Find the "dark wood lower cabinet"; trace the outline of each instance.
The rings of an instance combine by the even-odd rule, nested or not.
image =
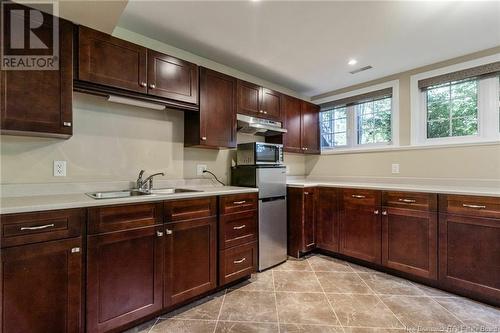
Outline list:
[[[82,332],[83,328],[82,303],[82,242],[81,237],[63,240],[59,240],[1,249],[1,266],[2,278],[0,292],[2,296],[1,317],[1,333],[38,333],[57,332],[66,333]]]
[[[169,307],[209,291],[216,288],[217,284],[217,217],[212,217],[169,223],[165,224],[166,238],[166,245],[164,289],[164,306]]]
[[[316,228],[315,232],[316,236],[317,247],[323,249],[334,252],[339,252],[339,224],[337,194],[337,188],[318,187],[317,206]]]
[[[439,219],[439,282],[444,288],[466,293],[468,295],[477,296],[491,303],[500,305],[500,219],[464,216],[448,214],[440,214]]]
[[[316,224],[316,214],[317,188],[294,188],[290,187],[287,192],[288,198],[287,196],[288,206],[287,210],[288,220],[288,255],[295,257],[299,257],[301,253],[307,252],[313,250],[316,246],[315,230]]]
[[[384,207],[382,211],[382,264],[386,267],[432,280],[437,279],[437,213],[417,210],[387,207]]]
[[[88,236],[87,277],[87,333],[106,332],[113,330],[154,313],[162,309],[163,289],[164,242],[163,227],[162,225],[96,235]]]

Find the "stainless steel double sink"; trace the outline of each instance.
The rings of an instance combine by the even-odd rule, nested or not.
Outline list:
[[[110,199],[132,197],[140,196],[163,195],[176,194],[180,193],[197,192],[201,192],[203,191],[189,189],[175,188],[162,188],[158,189],[154,189],[146,192],[133,189],[131,190],[110,191],[98,192],[94,192],[86,193],[86,195],[92,198],[97,200],[104,199]]]

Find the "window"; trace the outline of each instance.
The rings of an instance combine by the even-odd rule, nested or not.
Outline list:
[[[394,144],[394,129],[396,124],[394,108],[394,92],[398,93],[397,89],[398,81],[393,81],[382,85],[386,88],[380,89],[375,89],[379,86],[363,89],[363,90],[341,95],[334,100],[321,105],[320,121],[321,141],[321,145],[322,151],[337,149],[358,149],[369,148]]]
[[[499,77],[500,67],[500,61],[491,62],[492,57],[488,58],[457,65],[442,69],[416,75],[411,77],[412,111],[412,144],[423,145],[458,143],[470,143],[484,141],[500,140],[500,111],[499,107],[500,89]]]

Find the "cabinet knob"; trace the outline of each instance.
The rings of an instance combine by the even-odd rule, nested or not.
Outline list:
[[[166,229],[166,234],[168,235],[172,235],[173,233],[174,232],[170,229]]]
[[[204,136],[202,137],[201,138],[202,141],[206,141],[207,138]]]
[[[387,211],[382,211],[382,215],[386,216],[387,215]]]
[[[156,88],[155,84],[151,84],[148,86],[152,89],[155,89]]]
[[[263,113],[265,111],[261,110],[260,109],[259,113]]]
[[[140,85],[142,87],[146,87],[147,86],[146,82],[141,82]]]
[[[376,215],[380,214],[379,213],[379,210],[375,210],[374,213]]]
[[[63,126],[66,127],[71,127],[72,125],[72,123],[70,122],[63,122]]]
[[[267,111],[262,112],[265,114],[267,114]]]
[[[158,237],[162,237],[163,236],[163,232],[159,231],[156,232],[156,233]]]
[[[304,195],[308,195],[310,193],[308,192],[304,192]]]

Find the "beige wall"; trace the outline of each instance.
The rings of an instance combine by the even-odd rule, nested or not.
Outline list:
[[[169,179],[182,178],[196,178],[196,164],[204,164],[224,181],[228,180],[231,161],[234,156],[234,150],[217,150],[193,148],[184,148],[183,140],[184,132],[184,115],[182,111],[171,110],[159,111],[111,103],[100,97],[75,93],[73,105],[74,134],[69,140],[29,137],[0,136],[0,168],[1,184],[125,180],[134,180],[139,169],[145,169],[149,172],[164,171]],[[201,65],[299,97],[292,91],[187,52],[122,29],[117,29],[116,36],[196,63]],[[300,155],[287,155],[285,156],[291,175],[303,175],[305,171],[305,158]],[[67,177],[53,177],[53,160],[67,160]],[[248,142],[248,137],[239,137],[237,138]]]
[[[403,150],[380,152],[358,153],[327,155],[306,158],[306,174],[313,176],[350,177],[390,177],[445,178],[495,180],[500,182],[500,144],[493,145],[424,149]],[[411,75],[494,54],[500,53],[500,46],[469,55],[431,65],[372,81],[313,97],[312,101],[392,80],[399,80],[400,86],[399,92],[400,134],[400,145],[407,147],[410,143],[410,79]],[[400,174],[395,175],[391,173],[391,163],[400,163]]]

